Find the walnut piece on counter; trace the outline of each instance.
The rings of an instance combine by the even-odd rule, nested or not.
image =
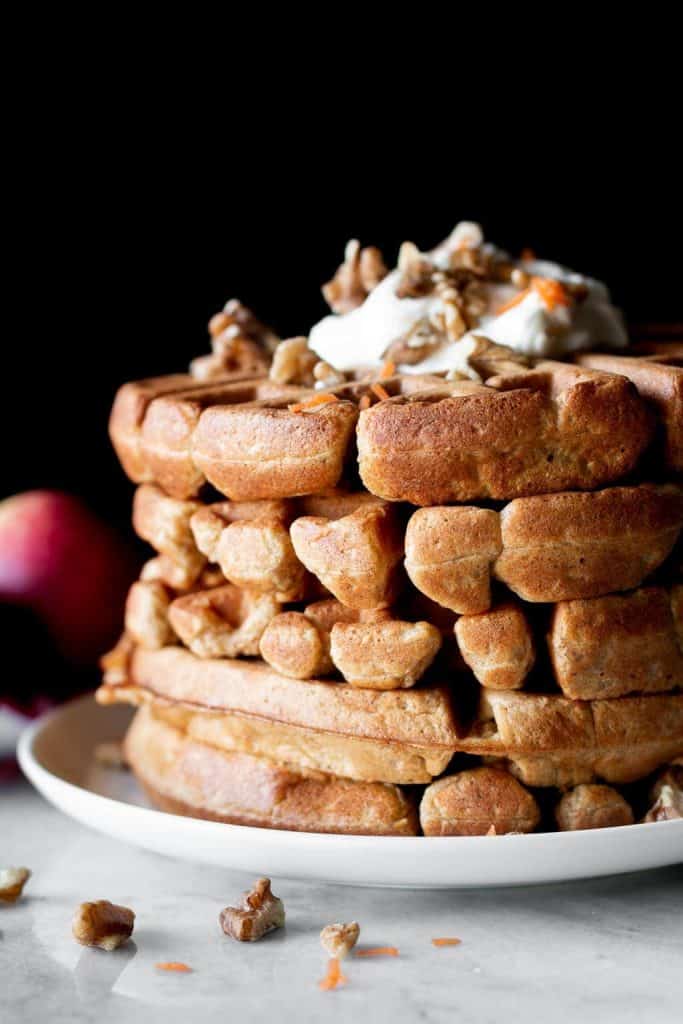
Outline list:
[[[106,900],[82,903],[78,908],[72,922],[72,933],[77,942],[85,946],[96,947],[106,951],[112,951],[123,945],[130,937],[134,929],[135,913],[126,907],[116,905]]]
[[[24,867],[10,867],[6,868],[0,868],[0,902],[11,903],[16,903],[21,896],[25,885],[31,876],[31,871]]]
[[[360,925],[356,922],[348,923],[334,923],[323,928],[320,934],[321,945],[331,958],[342,959],[346,957],[357,943],[360,932]]]
[[[236,907],[227,906],[220,914],[219,922],[224,933],[239,941],[257,941],[269,932],[285,925],[285,911],[283,901],[272,894],[270,878],[260,878],[255,883],[251,891],[244,893],[241,903]]]
[[[375,247],[361,248],[360,243],[356,238],[347,243],[344,262],[339,266],[333,278],[322,287],[323,296],[335,314],[344,314],[362,305],[368,295],[386,276],[388,272],[380,250]]]

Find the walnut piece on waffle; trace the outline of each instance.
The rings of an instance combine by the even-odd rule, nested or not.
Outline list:
[[[555,818],[559,831],[566,831],[592,829],[634,824],[633,812],[629,804],[620,793],[610,786],[595,784],[581,784],[563,795],[554,811]]]
[[[137,488],[133,503],[133,526],[138,536],[145,540],[161,555],[166,556],[161,569],[168,577],[169,585],[175,586],[171,579],[182,579],[184,583],[176,589],[188,589],[199,576],[206,563],[206,557],[198,550],[190,525],[191,517],[202,507],[199,502],[178,500],[168,496],[157,485],[143,484]]]
[[[274,352],[269,378],[279,384],[295,384],[311,387],[316,383],[313,371],[319,360],[317,354],[308,348],[308,340],[304,335],[283,340]]]
[[[369,505],[359,508],[350,514],[334,520],[310,516],[300,517],[293,522],[290,530],[292,541],[297,557],[340,602],[354,609],[377,609],[389,606],[397,595],[400,585],[400,563],[403,553],[403,536],[397,509],[387,505]]]
[[[415,685],[435,658],[443,642],[439,630],[428,622],[410,622],[386,618],[378,621],[353,623],[337,622],[331,630],[331,655],[333,663],[351,685],[359,688],[383,690],[406,689]]]
[[[662,587],[645,587],[629,593],[591,599],[559,602],[555,607],[548,639],[549,652],[558,684],[566,696],[579,700],[625,696],[630,693],[662,692],[683,686],[683,584],[669,589]]]
[[[491,565],[501,552],[501,538],[498,512],[470,507],[435,507],[416,511],[408,522],[405,539],[405,568],[413,584],[428,597],[452,611],[462,614],[474,614],[488,610],[491,602],[490,579]]]
[[[198,357],[190,364],[190,373],[197,380],[212,380],[223,377],[228,373],[241,372],[262,376],[268,372],[271,353],[279,340],[273,331],[258,320],[250,309],[236,299],[227,302],[223,310],[212,317],[208,325],[212,351],[209,355]]]
[[[169,613],[172,597],[168,589],[162,582],[155,580],[140,580],[132,585],[127,596],[124,619],[126,633],[136,644],[149,649],[158,649],[176,642],[176,635],[169,621]]]
[[[253,656],[259,654],[259,643],[266,626],[280,610],[280,605],[271,595],[251,593],[229,584],[204,591],[198,591],[176,599],[169,606],[169,620],[171,625],[182,641],[193,653],[202,658]]]
[[[524,600],[530,602],[548,602],[595,597],[639,586],[645,577],[662,563],[671,551],[683,525],[683,487],[675,484],[655,485],[644,484],[631,487],[615,487],[588,493],[570,492],[515,499],[503,509],[500,516],[503,549],[493,566],[494,575]]]
[[[486,835],[493,825],[496,834],[534,831],[540,820],[540,810],[533,795],[509,773],[498,768],[485,766],[466,770],[433,782],[425,791],[420,806],[420,822],[425,836],[463,835]]]
[[[388,273],[388,269],[384,263],[380,250],[375,247],[361,248],[359,240],[351,239],[346,245],[343,263],[339,266],[333,278],[322,287],[323,296],[336,314],[344,314],[362,305],[367,296]]]
[[[456,621],[454,629],[460,651],[466,663],[482,686],[494,689],[508,690],[521,688],[535,661],[535,648],[532,632],[521,605],[509,602],[489,611],[474,615],[463,615]]]

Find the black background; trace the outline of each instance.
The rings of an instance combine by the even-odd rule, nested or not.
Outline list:
[[[28,109],[14,111],[6,209],[8,231],[2,417],[5,494],[35,487],[59,487],[81,494],[101,513],[126,530],[132,492],[109,447],[105,425],[115,389],[125,380],[184,369],[192,356],[208,350],[206,321],[228,298],[236,295],[285,336],[304,332],[326,311],[318,287],[333,273],[349,236],[381,246],[390,262],[404,238],[431,247],[461,218],[481,220],[490,239],[516,252],[523,246],[604,279],[632,322],[683,320],[681,273],[680,120],[661,99],[676,100],[676,73],[650,81],[651,92],[625,89],[600,66],[600,84],[585,82],[583,90],[561,69],[486,76],[480,67],[474,80],[462,71],[440,90],[402,65],[382,86],[368,82],[359,63],[352,92],[344,79],[331,86],[300,64],[294,90],[292,68],[271,69],[265,86],[251,59],[239,69],[223,54],[223,78],[207,90],[212,103],[190,92],[191,74],[174,50],[174,80],[149,74],[143,86],[129,71],[125,50],[102,66],[96,50],[72,67],[64,60]]]

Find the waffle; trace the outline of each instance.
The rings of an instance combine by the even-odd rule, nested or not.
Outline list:
[[[683,755],[683,428],[681,344],[650,337],[624,354],[583,353],[566,362],[524,356],[474,335],[463,343],[464,361],[448,373],[396,373],[435,345],[433,332],[463,332],[487,272],[503,290],[513,288],[510,268],[458,251],[442,282],[404,272],[403,294],[419,300],[424,286],[443,291],[444,321],[433,317],[391,347],[384,368],[340,371],[318,359],[302,337],[275,348],[272,334],[236,303],[212,321],[212,355],[194,360],[190,372],[123,385],[114,402],[109,431],[123,468],[136,485],[132,525],[153,552],[128,596],[123,640],[105,660],[101,703],[126,702],[138,708],[126,750],[138,778],[156,805],[184,814],[264,827],[379,835],[468,835],[536,830],[547,806],[561,829],[634,820],[628,801],[614,788],[640,780]],[[581,305],[587,294],[522,272],[518,300]],[[350,293],[337,281],[339,308],[352,309],[370,290],[348,267]]]
[[[400,789],[392,785],[344,780],[318,773],[298,771],[263,758],[241,753],[228,753],[195,741],[178,729],[159,719],[148,709],[140,709],[125,740],[125,757],[151,800],[161,809],[189,816],[236,824],[291,830],[342,834],[417,835],[416,810]]]

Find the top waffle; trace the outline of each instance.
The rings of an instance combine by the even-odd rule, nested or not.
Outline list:
[[[116,395],[109,432],[124,469],[133,482],[157,482],[168,494],[182,499],[197,496],[207,482],[232,500],[276,499],[311,494],[336,486],[352,470],[356,449],[362,483],[378,497],[425,506],[486,499],[505,500],[566,490],[591,490],[616,481],[633,472],[654,436],[659,452],[674,471],[683,469],[682,369],[668,362],[654,362],[651,356],[623,358],[583,356],[590,369],[546,361],[529,370],[491,376],[483,386],[469,382],[448,382],[437,376],[395,376],[376,384],[357,382],[323,392],[235,373],[204,385],[183,374],[125,384]]]

